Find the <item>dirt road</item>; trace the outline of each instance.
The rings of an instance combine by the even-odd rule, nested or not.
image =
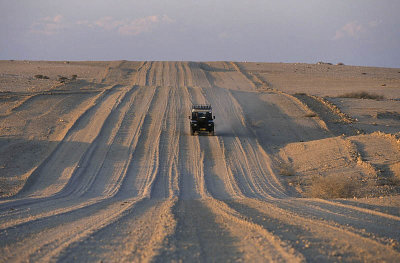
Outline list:
[[[279,90],[262,87],[267,84],[249,74],[237,63],[224,62],[211,64],[180,62],[149,62],[137,63],[122,61],[106,68],[99,79],[99,85],[91,89],[83,82],[78,90],[72,83],[48,93],[38,93],[29,96],[4,114],[2,121],[13,123],[27,115],[30,121],[23,124],[23,134],[30,134],[35,138],[1,141],[2,150],[32,142],[44,151],[25,157],[39,156],[40,162],[29,167],[19,167],[26,181],[17,194],[0,199],[0,262],[53,261],[67,262],[82,261],[125,262],[150,261],[160,262],[179,261],[219,262],[224,261],[277,262],[334,262],[343,261],[396,262],[400,259],[400,215],[397,208],[390,210],[380,210],[372,205],[363,205],[355,200],[326,200],[300,197],[298,193],[281,178],[282,148],[288,157],[291,152],[288,145],[305,144],[320,140],[336,148],[333,158],[338,164],[336,170],[362,173],[367,168],[345,160],[347,145],[319,118],[306,117],[310,110],[297,98]],[[190,136],[188,118],[191,103],[211,103],[216,117],[216,136]],[[55,123],[45,139],[33,136],[50,123]],[[50,109],[52,105],[61,111],[56,113]],[[300,156],[305,148],[297,151]]]

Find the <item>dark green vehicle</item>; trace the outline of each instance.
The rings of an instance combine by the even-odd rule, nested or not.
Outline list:
[[[214,126],[214,122],[215,116],[212,115],[212,109],[211,105],[207,104],[194,104],[193,106],[192,104],[192,109],[191,116],[189,116],[190,122],[190,129],[191,135],[202,133],[207,133],[210,135],[214,135],[215,133]]]

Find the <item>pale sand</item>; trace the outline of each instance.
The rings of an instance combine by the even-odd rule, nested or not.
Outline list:
[[[212,62],[64,62],[0,61],[0,240],[0,262],[43,261],[104,261],[109,262],[168,261],[249,261],[254,262],[273,261],[298,262],[349,261],[396,262],[400,257],[400,200],[399,196],[400,164],[400,69],[304,64]],[[313,178],[350,178],[361,184],[348,198],[326,200],[308,197]],[[211,103],[216,120],[216,136],[190,136],[188,115],[192,103]],[[344,93],[364,91],[384,96],[384,100],[370,100],[338,97]],[[39,74],[50,77],[46,79],[34,78]],[[62,76],[70,79],[62,83],[58,80]]]

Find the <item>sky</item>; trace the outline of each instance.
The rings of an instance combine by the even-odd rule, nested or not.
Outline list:
[[[0,60],[115,60],[220,61],[293,62],[315,63],[319,61],[352,65],[390,67],[400,68],[400,0],[394,0],[208,0],[64,0],[0,0]]]

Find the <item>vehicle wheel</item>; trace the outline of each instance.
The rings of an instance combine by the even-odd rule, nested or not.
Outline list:
[[[190,130],[190,134],[193,136],[194,135],[194,131],[192,127]]]

